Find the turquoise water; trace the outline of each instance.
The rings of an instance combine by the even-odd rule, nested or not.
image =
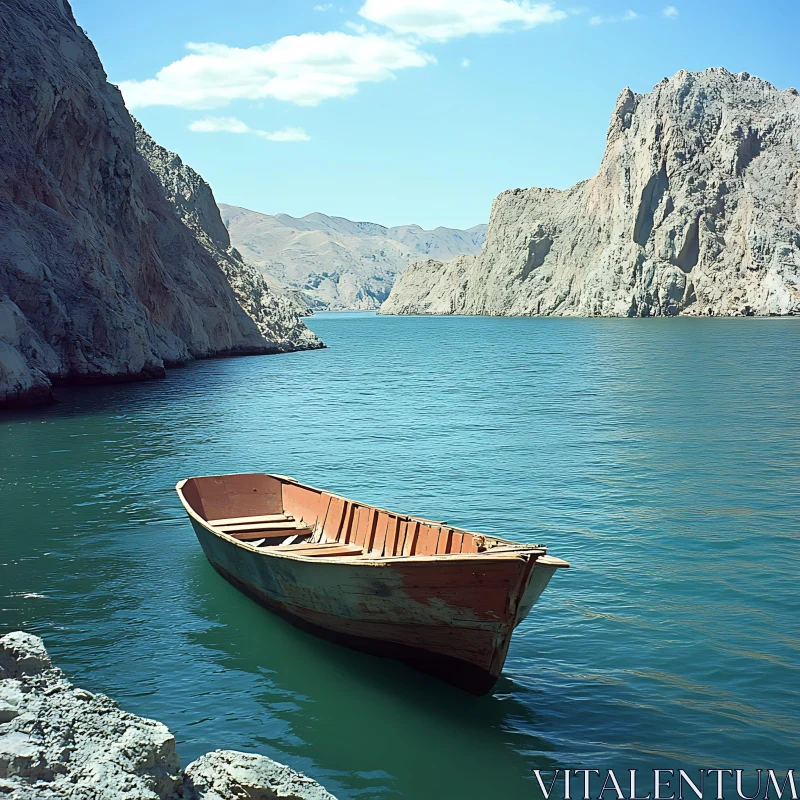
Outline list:
[[[510,799],[538,797],[531,768],[797,767],[800,733],[800,551],[800,320],[386,318],[363,314],[332,314],[309,321],[330,347],[314,353],[209,361],[171,372],[163,382],[61,392],[65,402],[43,412],[2,417],[0,431],[0,500],[5,524],[0,542],[0,631],[23,627],[42,635],[58,663],[82,686],[111,694],[128,710],[162,720],[175,732],[184,763],[217,746],[257,751],[291,764],[325,783],[339,798]],[[492,696],[476,699],[395,663],[352,652],[299,632],[230,588],[206,563],[172,488],[181,476],[250,470],[275,471],[370,502],[519,540],[543,542],[574,566],[555,578],[513,641],[505,671]]]

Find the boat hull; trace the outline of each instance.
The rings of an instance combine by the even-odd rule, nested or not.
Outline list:
[[[463,560],[406,562],[336,563],[328,559],[282,558],[233,542],[191,517],[192,525],[208,561],[221,576],[254,600],[303,629],[334,642],[375,655],[394,658],[479,696],[491,691],[503,667],[513,629],[530,609],[531,588],[538,597],[556,568],[535,565],[535,561],[523,557],[487,558],[466,565]]]

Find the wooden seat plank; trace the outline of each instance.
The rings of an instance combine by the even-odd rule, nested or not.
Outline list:
[[[363,549],[355,545],[342,544],[335,542],[327,542],[323,543],[304,543],[279,546],[272,549],[278,552],[292,553],[305,556],[342,555],[358,555],[363,553]]]
[[[260,531],[231,532],[228,535],[237,540],[242,541],[248,541],[260,539],[278,539],[282,540],[286,538],[287,534],[286,530],[272,531],[258,530]],[[299,528],[293,529],[293,533],[298,534],[307,534],[311,533],[311,528]]]
[[[320,548],[298,548],[292,551],[300,555],[311,557],[344,556],[342,555],[361,555],[363,552],[362,548],[349,545],[337,545],[332,547]]]
[[[343,546],[337,542],[315,542],[312,540],[304,540],[306,541],[283,545],[281,545],[275,548],[275,550],[282,551],[293,552],[302,549],[308,549],[321,550]]]
[[[274,546],[270,548],[270,552],[282,553],[283,552],[294,552],[302,547],[306,547],[315,544],[312,537],[307,539],[289,544],[278,543]]]
[[[299,523],[293,520],[291,521],[271,522],[267,522],[243,524],[216,526],[220,531],[228,533],[262,529],[265,530],[291,530],[297,528]]]
[[[270,514],[259,516],[227,518],[207,520],[209,524],[214,526],[269,522],[291,521],[293,517],[284,513],[279,514]]]

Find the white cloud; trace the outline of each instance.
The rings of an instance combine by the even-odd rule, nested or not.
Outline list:
[[[286,142],[309,141],[311,137],[301,128],[286,128],[273,132],[251,128],[245,123],[235,117],[207,117],[203,119],[191,122],[189,126],[190,131],[207,133],[218,132],[225,132],[239,134],[253,134],[270,141]]]
[[[460,63],[461,68],[467,68],[469,67],[471,63],[470,59],[466,58],[463,58]]]
[[[271,44],[242,48],[212,43],[187,43],[190,54],[162,68],[155,77],[142,81],[132,80],[120,82],[119,87],[130,109],[159,105],[204,109],[224,107],[233,100],[273,98],[306,106],[314,106],[327,99],[345,97],[356,93],[360,83],[383,81],[394,77],[396,71],[435,62],[433,57],[420,50],[415,43],[389,36],[373,34],[355,35],[335,31],[324,33],[308,33],[284,37]]]
[[[528,0],[366,0],[359,13],[362,17],[389,28],[399,34],[416,36],[421,39],[444,41],[474,33],[486,34],[499,32],[510,26],[530,28],[540,24],[555,22],[566,18],[567,14],[557,9],[550,3],[532,3]]]
[[[313,10],[320,12],[324,12],[328,10],[332,7],[332,3],[326,3],[324,4],[320,4],[313,6]]]
[[[589,19],[589,24],[595,26],[607,23],[616,23],[622,21],[632,21],[639,18],[639,13],[629,9],[621,16],[613,16],[605,17],[597,15],[593,16]]]
[[[253,131],[243,122],[234,117],[207,117],[203,119],[191,122],[188,129],[195,132],[215,132],[248,133]]]
[[[311,137],[301,128],[286,128],[271,132],[256,130],[255,133],[270,141],[285,142],[310,141]]]
[[[672,19],[676,19],[679,15],[679,10],[674,6],[670,6],[665,7],[662,11],[662,15],[667,18]]]

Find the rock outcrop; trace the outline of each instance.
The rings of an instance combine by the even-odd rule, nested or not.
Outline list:
[[[388,296],[396,277],[411,262],[426,256],[447,260],[457,255],[478,253],[485,239],[486,225],[478,225],[465,231],[441,227],[428,231],[416,225],[388,227],[369,222],[354,222],[344,218],[315,213],[298,219],[285,214],[268,215],[221,203],[222,217],[229,230],[231,239],[247,261],[259,269],[271,286],[305,296],[308,308],[322,310],[376,310]]]
[[[266,337],[238,301],[220,266],[176,215],[157,179],[136,151],[134,126],[117,88],[108,83],[95,49],[76,22],[66,0],[3,0],[0,22],[0,406],[47,401],[52,383],[144,379],[163,375],[165,366],[214,355],[275,352],[284,346]]]
[[[58,798],[107,798],[111,800],[136,800],[171,797],[181,784],[180,767],[173,736],[163,724],[126,713],[107,697],[90,693],[75,687],[51,663],[40,638],[16,631],[0,639],[0,797],[9,795],[20,800]]]
[[[617,316],[787,314],[800,313],[800,98],[794,88],[781,91],[759,78],[711,68],[701,73],[679,72],[643,96],[626,89],[619,96],[611,121],[604,157],[597,175],[564,191],[534,188],[504,192],[494,202],[485,248],[477,255],[448,262],[428,261],[413,264],[399,278],[381,313]]]
[[[21,631],[0,637],[0,796],[23,800],[219,800],[242,797],[251,800],[336,800],[325,789],[309,778],[262,755],[223,750],[206,754],[181,771],[174,738],[163,724],[124,712],[112,699],[73,686],[51,662],[41,639]]]
[[[322,342],[301,322],[300,315],[308,309],[272,290],[257,269],[244,261],[241,255],[231,244],[228,231],[223,222],[211,188],[196,171],[184,163],[178,155],[163,148],[152,139],[138,121],[134,119],[137,149],[144,158],[162,186],[165,196],[181,220],[194,234],[197,239],[223,271],[233,289],[239,303],[254,321],[264,338],[282,351],[290,351],[323,347]]]
[[[233,798],[245,798],[253,800],[337,800],[316,782],[284,765],[276,762],[262,755],[246,754],[236,751],[218,750],[200,757],[186,768],[181,797],[185,800],[229,800]]]

